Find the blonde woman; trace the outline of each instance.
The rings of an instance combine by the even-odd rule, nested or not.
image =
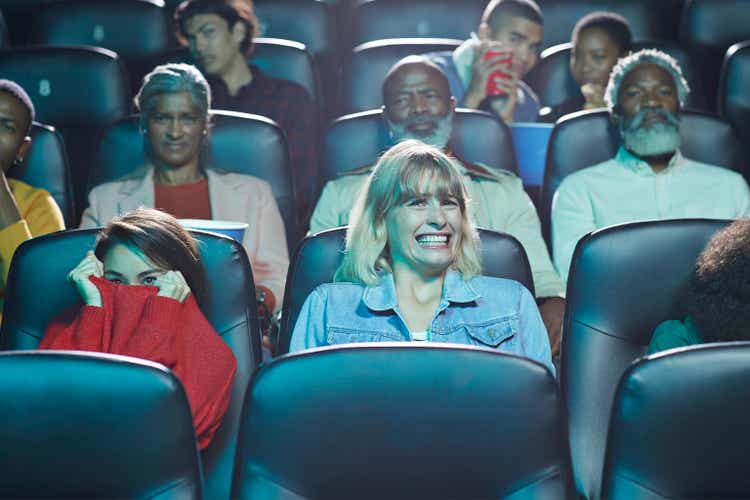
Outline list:
[[[306,300],[294,329],[290,350],[295,351],[333,344],[381,341],[442,342],[483,346],[525,356],[542,363],[554,372],[547,334],[533,297],[519,282],[482,276],[477,233],[468,215],[468,197],[459,171],[441,150],[410,139],[396,145],[382,156],[364,187],[353,210],[347,235],[345,256],[335,275],[335,283],[318,286]]]

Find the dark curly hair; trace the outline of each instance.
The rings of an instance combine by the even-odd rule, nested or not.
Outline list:
[[[736,221],[713,236],[697,260],[693,275],[684,292],[681,303],[684,312],[694,320],[706,342],[750,340],[750,219]]]

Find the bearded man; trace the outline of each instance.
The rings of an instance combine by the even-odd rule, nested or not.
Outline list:
[[[566,281],[574,248],[581,237],[598,228],[631,221],[685,218],[706,218],[729,219],[747,217],[750,212],[750,190],[740,174],[723,168],[686,159],[680,152],[679,111],[687,96],[689,89],[678,64],[672,57],[658,50],[644,49],[620,60],[612,71],[605,93],[605,101],[613,121],[619,129],[622,142],[615,158],[574,173],[564,179],[554,196],[551,213],[553,254],[556,268]]]
[[[548,332],[553,354],[559,349],[560,329],[564,307],[562,282],[555,272],[541,234],[540,222],[532,202],[525,192],[520,179],[509,171],[493,169],[464,161],[446,149],[451,136],[456,103],[450,92],[448,80],[439,67],[424,56],[409,56],[396,63],[385,77],[383,85],[383,115],[393,144],[408,139],[415,139],[443,149],[455,159],[457,168],[462,172],[472,202],[470,210],[476,226],[509,233],[520,241],[528,255],[541,314]],[[350,211],[362,186],[372,170],[372,165],[346,172],[334,180],[327,183],[315,208],[310,224],[310,233],[347,224]]]

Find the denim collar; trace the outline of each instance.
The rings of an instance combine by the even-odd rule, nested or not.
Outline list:
[[[655,176],[656,174],[648,163],[636,156],[621,145],[618,150],[615,158],[616,161],[635,173],[647,176]],[[666,169],[659,174],[660,175],[670,172],[684,165],[686,161],[680,150],[677,149],[670,160]]]
[[[379,284],[371,287],[367,287],[363,295],[363,300],[365,304],[370,310],[379,311],[395,310],[397,307],[397,299],[395,289],[395,285],[392,273],[387,273],[382,276]],[[448,270],[444,281],[441,302],[468,303],[476,301],[480,296],[463,277],[460,272],[453,270]]]

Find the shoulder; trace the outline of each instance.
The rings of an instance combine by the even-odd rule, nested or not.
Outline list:
[[[484,164],[470,162],[452,153],[455,160],[459,163],[464,175],[474,179],[486,180],[496,182],[515,182],[520,180],[516,174],[509,170],[498,168],[492,168]]]
[[[707,177],[714,181],[723,182],[730,184],[740,183],[744,185],[745,183],[744,177],[739,173],[730,169],[716,165],[700,162],[686,158],[688,162],[688,168],[695,174]]]
[[[503,294],[517,297],[522,294],[526,289],[520,282],[510,279],[481,275],[477,275],[466,282],[478,293],[483,297],[495,297],[499,294]]]
[[[229,171],[218,168],[208,168],[206,171],[209,181],[219,182],[231,188],[239,190],[251,190],[255,192],[272,192],[269,183],[257,177],[247,174]]]
[[[264,88],[272,89],[276,95],[281,95],[290,100],[303,100],[307,101],[311,100],[310,96],[306,89],[301,85],[290,80],[270,76],[261,70],[256,66],[251,66],[253,74],[260,82]]]
[[[692,321],[687,317],[685,321],[673,320],[668,320],[663,322],[656,327],[648,347],[648,352],[653,353],[668,349],[698,344],[702,342],[698,330],[692,327]]]
[[[35,199],[41,197],[45,198],[47,197],[51,197],[50,193],[45,189],[32,186],[22,181],[16,179],[8,178],[7,180],[12,193],[17,202],[21,203],[27,200]]]
[[[629,171],[625,168],[622,168],[615,159],[610,159],[603,162],[580,169],[567,175],[562,181],[559,188],[561,190],[575,186],[581,186],[598,179],[609,179],[617,177],[623,173],[627,175]]]
[[[532,101],[537,104],[539,103],[539,99],[535,92],[533,91],[531,87],[522,80],[519,80],[519,87],[526,98],[530,99]]]
[[[307,300],[315,299],[327,304],[332,303],[339,305],[343,302],[349,302],[353,301],[358,302],[363,296],[366,286],[362,284],[350,282],[333,282],[319,285],[313,290]]]

